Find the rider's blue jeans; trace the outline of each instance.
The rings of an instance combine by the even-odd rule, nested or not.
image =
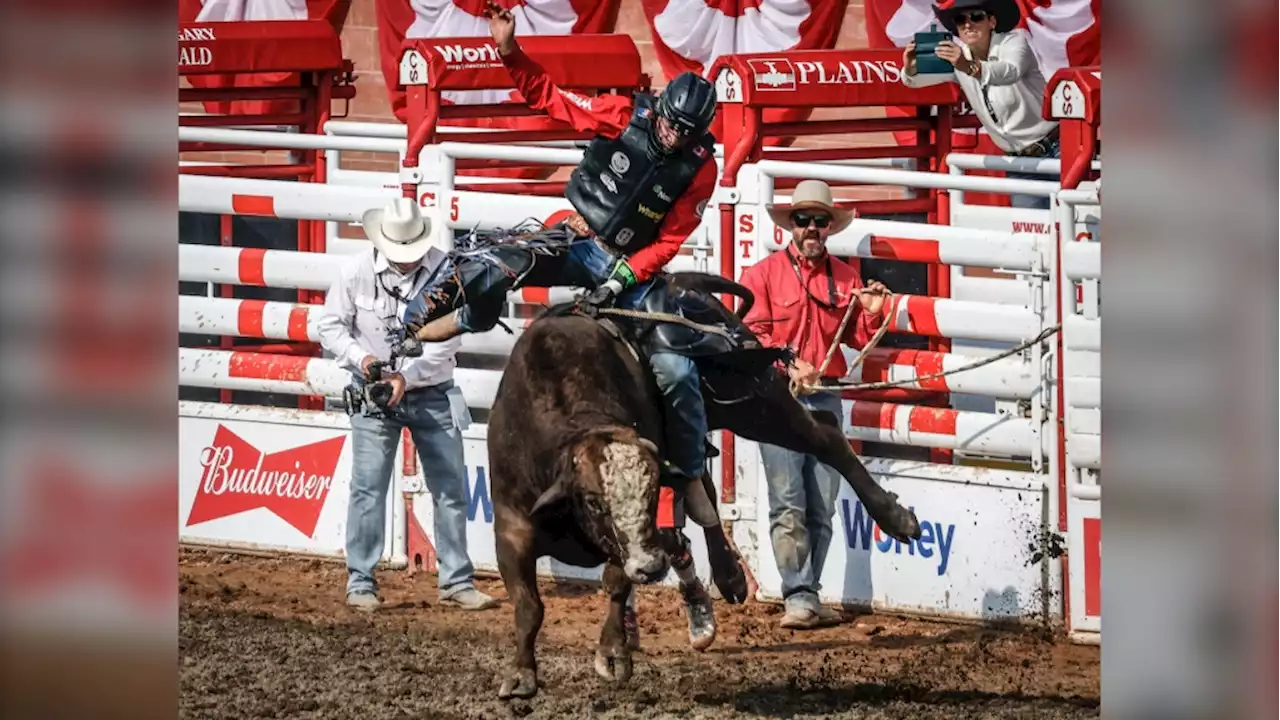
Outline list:
[[[655,353],[649,359],[658,387],[664,398],[664,423],[667,445],[666,459],[679,471],[691,478],[701,476],[705,465],[705,437],[708,430],[698,371],[692,359],[673,353]],[[574,286],[594,289],[608,279],[617,259],[591,239],[575,242],[569,249],[559,278],[550,285]],[[637,307],[654,283],[647,281],[625,290],[616,300],[615,307],[630,309]],[[462,308],[457,317],[459,327],[469,333],[466,308]]]

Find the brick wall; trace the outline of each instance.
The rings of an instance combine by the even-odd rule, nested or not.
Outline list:
[[[347,120],[369,122],[397,122],[390,110],[378,52],[375,0],[354,0],[341,37],[345,55],[355,63],[356,98],[350,102]],[[654,51],[651,35],[639,1],[623,0],[616,31],[629,34],[636,40],[645,71],[659,83],[663,76]],[[850,0],[837,43],[837,48],[859,48],[867,45],[863,0]],[[796,145],[800,147],[875,146],[891,145],[894,141],[889,133],[800,138]],[[395,160],[385,155],[369,153],[343,153],[342,168],[362,170],[394,171]],[[286,163],[285,153],[235,153],[205,153],[201,160],[242,163]],[[813,119],[880,116],[882,112],[871,109],[851,110],[832,108],[815,111]],[[870,198],[901,197],[900,192],[895,190],[865,189],[856,196]],[[344,109],[340,100],[334,109],[338,114]]]

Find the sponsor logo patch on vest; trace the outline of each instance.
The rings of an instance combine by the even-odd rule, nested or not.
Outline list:
[[[701,218],[703,215],[708,204],[708,200],[703,200],[696,206],[695,213],[697,217]]]
[[[693,151],[694,155],[700,159],[705,159],[708,154],[707,149],[703,146],[697,145],[693,147]]]
[[[620,176],[625,174],[629,170],[631,162],[628,156],[621,151],[617,151],[612,156],[610,160],[610,167],[614,172]]]
[[[666,213],[664,212],[658,212],[642,204],[638,205],[638,211],[641,215],[650,219],[656,222],[662,220]]]
[[[616,183],[612,177],[607,173],[601,172],[599,176],[600,181],[602,182],[611,193],[617,194],[618,191]]]
[[[630,228],[624,228],[619,230],[615,237],[616,244],[620,246],[625,246],[630,243],[634,236],[634,230]]]
[[[661,199],[666,202],[670,202],[673,200],[669,195],[665,193],[661,185],[655,185],[652,189],[655,194]]]

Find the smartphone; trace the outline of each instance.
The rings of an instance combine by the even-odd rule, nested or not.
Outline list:
[[[936,47],[943,41],[950,40],[953,36],[947,32],[919,32],[914,35],[916,50],[917,74],[951,74],[955,68],[950,62],[938,57],[935,53]]]

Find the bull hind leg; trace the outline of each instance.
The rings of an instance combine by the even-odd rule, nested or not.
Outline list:
[[[712,645],[716,637],[717,629],[712,598],[697,575],[692,554],[689,549],[688,540],[680,529],[675,528],[663,530],[660,540],[664,550],[671,559],[671,565],[678,577],[680,591],[684,602],[688,624],[688,631],[691,647],[698,651],[704,651]]]
[[[812,413],[791,396],[785,380],[775,377],[765,390],[751,402],[750,412],[739,405],[734,413],[725,413],[720,426],[751,440],[775,445],[797,452],[811,454],[844,477],[874,520],[884,532],[901,541],[920,537],[920,526],[914,512],[898,503],[896,494],[883,489],[870,474],[852,451],[838,419],[825,412]],[[823,416],[821,421],[814,416]]]
[[[624,626],[624,616],[627,601],[633,586],[620,565],[610,562],[605,565],[603,576],[603,586],[609,597],[609,608],[602,628],[595,659],[595,671],[604,679],[620,684],[626,684],[633,673],[632,650],[629,644]]]
[[[527,518],[512,518],[503,509],[497,509],[495,520],[495,547],[499,570],[509,597],[513,602],[515,614],[517,653],[513,663],[499,689],[500,699],[533,697],[538,689],[535,643],[544,617],[544,606],[539,594],[536,582],[535,530]]]

